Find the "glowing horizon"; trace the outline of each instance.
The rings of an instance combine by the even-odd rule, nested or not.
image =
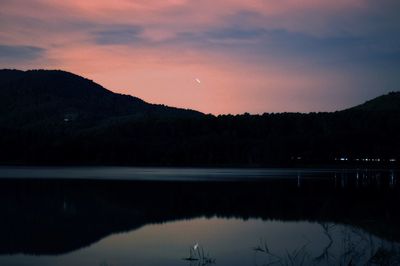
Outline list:
[[[62,69],[88,78],[115,92],[133,95],[148,102],[198,110],[205,113],[221,114],[226,113],[241,113],[333,111],[346,108],[385,93],[397,90],[400,79],[400,18],[397,14],[400,9],[400,3],[394,0],[384,0],[377,3],[370,0],[287,0],[213,1],[207,0],[199,2],[183,0],[155,1],[137,1],[121,0],[110,2],[105,0],[56,2],[48,0],[3,0],[0,12],[0,68],[35,69]]]

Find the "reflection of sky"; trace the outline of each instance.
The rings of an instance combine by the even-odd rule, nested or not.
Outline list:
[[[145,226],[134,231],[112,235],[86,248],[60,256],[0,256],[0,265],[22,265],[25,261],[32,265],[100,265],[105,262],[110,265],[190,265],[181,259],[189,256],[189,247],[197,242],[203,247],[206,253],[217,260],[217,265],[253,265],[267,263],[267,256],[261,253],[255,254],[253,248],[259,244],[261,239],[267,243],[271,253],[283,257],[305,246],[309,258],[316,258],[329,243],[329,239],[320,224],[305,222],[294,222],[266,221],[251,219],[247,220],[214,218],[209,219],[203,218],[152,225]],[[333,239],[333,244],[328,251],[338,259],[344,251],[343,244],[346,239],[350,239],[356,243],[357,252],[366,251],[370,252],[373,245],[373,252],[382,245],[385,245],[398,248],[396,244],[389,244],[374,237],[370,238],[368,234],[360,230],[345,226],[337,225],[328,230]],[[362,253],[358,253],[357,259],[365,260]],[[374,241],[371,247],[370,240]]]
[[[204,1],[171,0],[165,1],[133,1],[127,0],[109,1],[101,0],[56,2],[47,0],[3,0],[0,12],[0,68],[54,68],[68,70],[95,80],[111,90],[135,95],[148,101],[197,109],[204,112],[220,113],[303,111],[334,110],[350,106],[391,90],[397,90],[400,79],[400,3],[396,0],[373,1],[369,0],[305,0],[263,1],[259,0],[241,1],[234,0]],[[199,87],[194,78],[199,78],[202,82]]]

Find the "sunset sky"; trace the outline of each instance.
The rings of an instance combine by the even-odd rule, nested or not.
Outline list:
[[[302,112],[319,111],[332,111],[349,107],[388,92],[400,89],[400,0],[200,0],[196,1],[176,0],[113,0],[60,1],[52,0],[0,0],[0,68],[35,69],[61,69],[84,76],[115,92],[134,95],[149,102],[194,109],[213,114],[250,112],[254,113],[296,111]]]

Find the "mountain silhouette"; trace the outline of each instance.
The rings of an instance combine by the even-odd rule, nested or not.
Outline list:
[[[78,121],[93,122],[111,118],[155,116],[184,117],[197,117],[203,115],[199,112],[169,107],[162,105],[150,104],[136,97],[114,93],[106,89],[90,80],[81,77],[68,72],[53,70],[34,70],[30,71],[8,70],[0,70],[0,107],[2,123],[15,123],[19,122],[19,126],[26,127],[32,124],[36,126],[41,123],[54,123],[70,121]]]
[[[350,110],[370,111],[371,112],[400,112],[400,92],[390,92],[390,93],[378,97],[368,101],[363,104],[354,107],[349,109]]]
[[[229,166],[290,166],[346,163],[369,164],[373,162],[397,164],[400,158],[400,140],[397,136],[400,129],[400,92],[393,92],[346,110],[328,113],[281,113],[257,115],[208,115],[195,111],[148,103],[136,97],[114,93],[89,80],[71,73],[57,70],[33,70],[29,71],[9,70],[0,70],[0,164],[101,164],[124,165]]]

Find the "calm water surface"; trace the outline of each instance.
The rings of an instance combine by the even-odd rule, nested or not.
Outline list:
[[[399,252],[399,243],[394,243],[380,239],[364,231],[350,226],[304,222],[263,221],[256,219],[243,220],[239,219],[215,218],[198,218],[185,221],[179,221],[162,224],[148,225],[134,231],[112,235],[101,240],[95,244],[77,251],[57,256],[35,256],[23,255],[1,256],[0,261],[1,265],[148,265],[202,265],[206,264],[199,261],[188,261],[181,259],[189,256],[189,244],[199,243],[209,257],[215,259],[214,265],[263,265],[276,261],[276,265],[291,263],[292,260],[295,265],[308,265],[312,264],[321,265],[336,265],[340,263],[347,265],[350,257],[354,264],[366,265],[372,256],[383,249],[388,251]],[[255,248],[265,244],[266,242],[271,254],[255,250]]]
[[[26,178],[41,179],[45,178],[54,179],[68,179],[123,180],[171,181],[236,181],[245,180],[249,181],[276,178],[291,178],[295,177],[310,178],[327,178],[339,175],[344,175],[355,174],[371,176],[372,174],[389,172],[394,174],[394,171],[388,170],[379,170],[347,169],[339,170],[341,169],[273,169],[221,168],[151,168],[129,167],[3,167],[0,167],[0,178]]]
[[[396,171],[347,170],[343,171],[323,170],[264,170],[204,169],[198,172],[194,169],[170,169],[164,173],[162,169],[120,169],[107,180],[102,169],[108,174],[111,168],[59,169],[41,168],[37,174],[32,168],[2,168],[0,172],[0,205],[2,216],[0,223],[0,265],[229,265],[400,265],[400,231],[398,227],[400,219],[398,175]],[[70,178],[71,173],[78,174],[82,170],[81,175]],[[163,176],[167,177],[168,182],[161,181]]]

